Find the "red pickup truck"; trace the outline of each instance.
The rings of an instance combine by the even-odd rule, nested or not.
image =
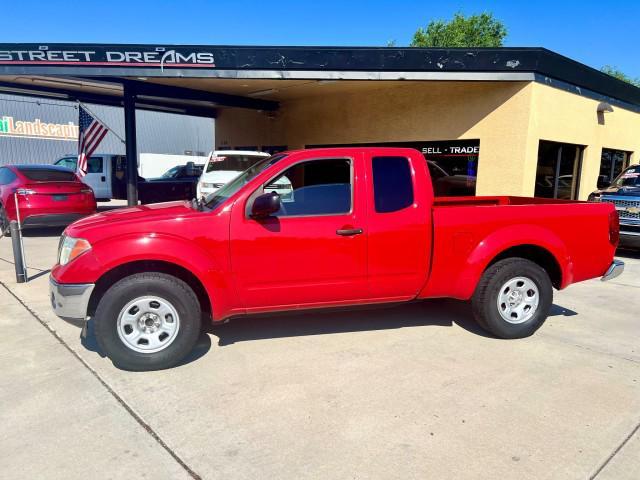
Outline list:
[[[52,269],[50,283],[51,305],[61,318],[92,319],[98,344],[117,366],[135,371],[173,367],[190,352],[196,342],[203,321],[222,322],[236,316],[267,312],[409,301],[438,297],[471,300],[477,323],[500,338],[519,338],[529,336],[545,322],[552,300],[553,288],[562,289],[573,283],[596,277],[606,280],[620,274],[625,266],[613,258],[619,235],[618,217],[613,205],[519,197],[464,197],[434,198],[427,164],[419,151],[399,148],[329,148],[286,152],[262,160],[205,199],[148,205],[96,214],[68,226],[61,239],[57,264]],[[276,193],[269,188],[282,180],[291,185],[291,191]]]

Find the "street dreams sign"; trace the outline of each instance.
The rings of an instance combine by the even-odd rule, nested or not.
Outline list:
[[[180,47],[124,46],[82,46],[38,45],[30,44],[15,48],[8,48],[0,44],[0,65],[41,65],[45,66],[62,65],[105,66],[131,66],[167,68],[215,68],[214,56],[212,52],[196,48]]]
[[[0,119],[0,137],[14,137],[55,140],[68,141],[77,141],[79,131],[78,126],[71,122],[64,124],[52,123],[44,122],[37,118],[33,121],[17,120],[12,116],[3,115]]]

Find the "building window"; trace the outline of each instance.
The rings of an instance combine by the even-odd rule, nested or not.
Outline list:
[[[598,188],[605,188],[610,185],[617,176],[628,166],[630,158],[631,152],[622,151],[613,149],[603,148],[601,156],[600,170],[597,185]]]
[[[579,191],[579,180],[584,147],[579,145],[560,143],[540,140],[539,145],[535,189],[535,196],[539,197],[563,199],[577,199]]]
[[[407,158],[403,157],[386,157],[374,157],[372,160],[372,166],[374,190],[374,196],[375,210],[379,213],[385,213],[394,212],[405,208],[413,204],[413,186],[410,166]]]

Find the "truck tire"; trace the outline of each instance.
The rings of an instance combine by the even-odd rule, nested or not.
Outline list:
[[[170,275],[155,272],[135,274],[124,278],[112,285],[105,293],[100,300],[93,318],[95,325],[94,331],[98,345],[117,367],[133,371],[146,371],[163,369],[175,366],[191,352],[197,341],[200,333],[201,315],[200,304],[193,290],[183,281]]]
[[[478,284],[472,299],[472,310],[477,323],[486,330],[499,338],[508,339],[524,338],[530,336],[543,324],[546,319],[553,300],[553,289],[551,281],[546,271],[534,262],[523,258],[507,258],[492,265],[485,271]]]

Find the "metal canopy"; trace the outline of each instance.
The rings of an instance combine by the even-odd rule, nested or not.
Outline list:
[[[233,107],[263,110],[274,110],[278,108],[277,102],[267,100],[167,85],[161,85],[119,77],[104,77],[97,79],[88,77],[40,76],[22,75],[0,77],[0,92],[21,95],[52,98],[113,106],[123,106],[125,85],[134,96],[136,108],[141,109],[216,118],[216,107]]]
[[[265,79],[436,80],[470,79],[477,80],[532,80],[551,84],[555,81],[589,91],[640,107],[640,89],[573,60],[543,48],[394,48],[372,47],[205,46],[74,44],[0,44],[0,76],[17,76],[26,75],[127,78],[145,82],[149,77]]]

